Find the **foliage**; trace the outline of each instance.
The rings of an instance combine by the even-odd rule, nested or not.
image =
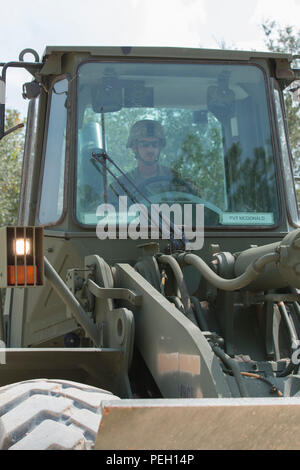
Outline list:
[[[293,54],[298,54],[300,46],[300,31],[296,32],[294,31],[294,27],[287,25],[282,27],[275,21],[270,20],[266,20],[262,27],[266,37],[266,44],[270,51],[285,52],[289,52]]]
[[[267,20],[262,26],[265,36],[266,45],[270,51],[290,53],[295,55],[299,54],[300,46],[300,31],[295,31],[293,26],[280,26],[276,21]],[[287,121],[289,133],[289,137],[295,172],[295,174],[300,176],[300,116],[299,105],[294,105],[292,101],[292,96],[289,89],[298,85],[295,81],[284,93]],[[294,67],[300,67],[296,60]]]
[[[189,182],[194,188],[196,193],[205,200],[210,201],[219,207],[222,207],[224,203],[224,187],[219,183],[224,181],[224,171],[222,141],[222,136],[219,123],[213,115],[209,114],[207,124],[202,130],[202,132],[187,133],[182,143],[179,157],[174,165],[174,169],[177,175]]]
[[[24,134],[22,130],[17,130],[3,138],[0,142],[0,226],[7,225],[15,225],[17,218],[22,164],[22,156],[24,141]],[[21,122],[19,112],[15,110],[6,109],[5,124],[6,129],[12,128]]]
[[[19,196],[19,191],[21,178],[22,162],[22,156],[24,141],[24,134],[21,129],[9,134],[0,141],[0,226],[11,225],[16,224],[17,220]],[[6,109],[5,124],[6,129],[9,129],[21,123],[20,115],[16,110]],[[3,308],[5,293],[5,289],[0,289],[0,315]]]

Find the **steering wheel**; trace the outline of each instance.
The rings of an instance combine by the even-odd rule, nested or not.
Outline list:
[[[142,194],[147,197],[151,196],[147,190],[146,187],[150,185],[150,184],[154,184],[164,182],[171,183],[174,187],[176,192],[176,186],[184,186],[189,194],[194,192],[192,188],[189,183],[188,183],[183,179],[178,177],[168,176],[155,176],[148,179],[147,179],[142,183],[137,186],[137,187]]]
[[[198,196],[194,194],[187,193],[180,191],[165,191],[158,194],[152,195],[148,198],[150,202],[156,204],[170,202],[188,203],[201,204],[216,213],[219,214],[223,213],[222,209],[221,209],[212,203],[203,199]]]
[[[166,202],[170,201],[175,202],[183,202],[188,201],[189,203],[202,204],[207,208],[216,214],[220,215],[223,212],[222,209],[218,207],[209,201],[207,201],[195,194],[193,189],[190,184],[185,181],[181,178],[174,178],[167,176],[156,176],[148,179],[138,186],[137,187],[144,197],[141,203],[146,202],[146,197],[150,203],[157,204]],[[183,185],[187,190],[187,192],[174,190],[164,191],[157,194],[149,194],[149,191],[145,190],[148,185],[153,183],[157,183],[166,182],[170,183],[177,182]]]

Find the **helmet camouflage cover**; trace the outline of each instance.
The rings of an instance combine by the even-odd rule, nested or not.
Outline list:
[[[158,138],[161,142],[161,146],[163,147],[166,145],[166,141],[163,128],[161,124],[157,121],[151,120],[140,120],[135,123],[131,128],[129,136],[127,143],[127,148],[131,148],[134,144],[135,145],[137,140],[140,139],[150,137],[154,137]]]

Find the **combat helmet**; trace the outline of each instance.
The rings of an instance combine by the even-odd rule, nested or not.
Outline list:
[[[136,141],[139,139],[150,137],[154,137],[158,138],[161,142],[161,147],[164,147],[166,145],[166,141],[163,128],[161,124],[157,121],[147,119],[141,120],[136,122],[131,128],[126,147],[130,148],[135,145]]]

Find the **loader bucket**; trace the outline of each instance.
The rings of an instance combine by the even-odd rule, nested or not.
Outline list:
[[[110,401],[103,402],[103,415],[96,441],[95,449],[100,450],[227,450],[290,450],[300,449],[299,425],[300,417],[300,397],[295,398],[250,398],[188,399],[124,400],[116,402]]]
[[[0,374],[0,387],[6,385],[22,381],[39,378],[57,379],[61,379],[84,383],[107,390],[121,397],[131,397],[130,390],[128,386],[128,379],[125,367],[124,356],[121,351],[109,349],[86,348],[12,348],[10,349],[1,349]]]

